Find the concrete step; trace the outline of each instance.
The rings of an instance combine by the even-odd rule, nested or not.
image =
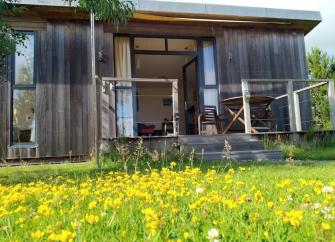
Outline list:
[[[211,143],[184,143],[180,144],[181,150],[182,150],[187,153],[192,152],[193,148],[194,149],[196,153],[207,152],[223,152],[225,143],[220,141],[221,142]],[[231,151],[237,151],[256,150],[260,150],[264,149],[264,146],[262,141],[236,141],[230,142],[228,141],[231,146]]]
[[[240,133],[238,134],[233,134],[213,135],[201,135],[203,136],[197,135],[191,135],[179,136],[178,140],[180,144],[186,143],[187,144],[211,143],[223,143],[226,139],[229,143],[245,141],[258,141],[258,139],[252,135]]]
[[[283,154],[281,151],[277,150],[249,150],[247,151],[231,151],[230,154],[230,158],[231,160],[242,161],[274,161],[283,160]],[[223,153],[221,152],[208,152],[204,154],[198,153],[196,154],[198,158],[202,158],[204,160],[222,160],[223,158]]]

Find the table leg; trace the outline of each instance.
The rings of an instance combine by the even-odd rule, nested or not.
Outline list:
[[[233,118],[227,126],[223,132],[223,134],[227,133],[231,127],[238,119],[242,112],[243,112],[244,108],[242,106],[240,109],[237,113],[233,112],[231,109],[226,106],[224,106],[226,110],[230,113],[231,116],[233,116]]]

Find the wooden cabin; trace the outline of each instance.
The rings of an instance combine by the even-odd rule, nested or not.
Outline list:
[[[97,84],[92,80],[89,14],[68,6],[61,0],[21,0],[21,4],[27,5],[27,11],[18,16],[7,18],[8,22],[17,30],[27,32],[25,47],[17,47],[24,55],[14,55],[8,58],[8,82],[0,86],[0,156],[5,159],[52,158],[86,156],[94,152],[95,130],[100,141],[120,137],[150,136],[155,137],[194,135],[198,134],[198,117],[205,106],[215,107],[217,114],[224,114],[223,122],[227,124],[234,118],[223,107],[222,100],[242,96],[241,84],[243,79],[287,80],[308,79],[304,38],[321,20],[321,13],[313,11],[289,10],[159,1],[137,0],[135,14],[127,25],[116,27],[108,23],[96,22],[95,27],[96,70]],[[275,123],[275,132],[290,130],[289,112],[286,99],[270,105]],[[269,82],[251,88],[254,95],[277,96],[285,94],[287,90],[283,83]],[[309,93],[305,92],[300,97],[301,129],[306,130],[310,127],[311,113]],[[235,123],[227,132],[244,132],[243,124]],[[293,88],[298,88],[307,84],[295,83]],[[97,110],[94,104],[97,96]]]

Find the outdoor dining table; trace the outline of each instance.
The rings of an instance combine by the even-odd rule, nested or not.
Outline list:
[[[221,103],[226,111],[232,116],[232,120],[229,123],[225,128],[223,132],[223,133],[227,133],[234,124],[238,122],[245,126],[245,121],[243,117],[241,117],[241,113],[242,114],[244,110],[243,101],[243,97],[241,96],[237,96],[239,97],[234,97],[225,99],[221,101]],[[254,95],[256,96],[250,96],[249,102],[250,106],[250,110],[257,109],[258,112],[262,112],[262,111],[266,112],[266,110],[274,99],[274,97],[268,96]],[[258,132],[255,128],[251,128],[252,133],[258,133]]]

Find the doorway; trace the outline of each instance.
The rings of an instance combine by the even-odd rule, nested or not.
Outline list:
[[[116,94],[116,106],[117,136],[140,136],[144,135],[155,136],[168,136],[177,134],[188,135],[197,134],[197,117],[201,109],[205,105],[213,105],[218,107],[218,90],[216,76],[216,71],[215,40],[211,38],[200,38],[120,35],[115,37],[115,43],[120,43],[115,45],[116,61],[116,73],[122,74],[118,77],[134,78],[167,79],[178,79],[178,106],[179,113],[173,115],[172,108],[172,94],[171,88],[163,83],[139,83],[132,82],[131,85],[117,85]],[[172,133],[173,120],[177,120],[179,129],[178,132]],[[116,41],[116,39],[122,39],[122,41]],[[120,49],[123,51],[116,51]]]

